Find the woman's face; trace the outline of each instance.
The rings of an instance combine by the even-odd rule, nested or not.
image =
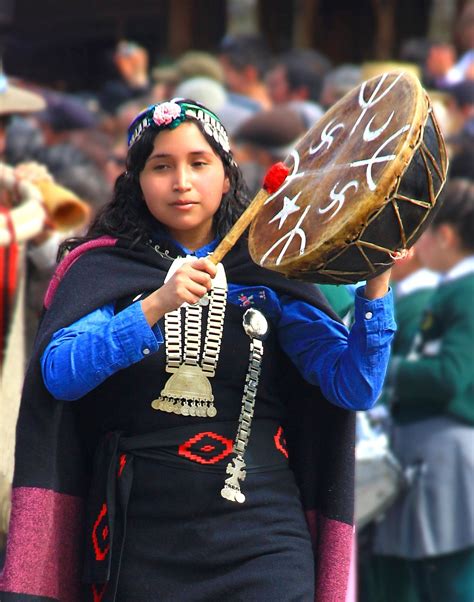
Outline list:
[[[230,190],[229,180],[225,173],[223,164],[197,126],[191,122],[184,122],[174,129],[161,131],[155,138],[154,147],[140,175],[140,183],[146,205],[153,216],[167,227],[172,237],[186,247],[193,249],[206,244],[214,238],[213,218],[220,205],[223,195]]]

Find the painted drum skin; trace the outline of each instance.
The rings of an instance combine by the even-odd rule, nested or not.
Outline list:
[[[284,273],[288,277],[320,283],[353,283],[370,278],[389,268],[398,254],[402,253],[414,243],[428,224],[439,193],[445,181],[448,163],[445,145],[428,97],[417,78],[407,72],[393,71],[370,79],[351,91],[329,110],[301,140],[285,161],[290,173],[281,187],[268,197],[252,223],[249,238],[249,248],[253,260],[264,267]]]

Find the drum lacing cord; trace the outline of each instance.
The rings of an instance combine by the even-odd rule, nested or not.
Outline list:
[[[398,251],[394,251],[389,253],[390,258],[394,260],[394,261],[398,261],[407,257],[410,251],[410,250],[405,248]]]

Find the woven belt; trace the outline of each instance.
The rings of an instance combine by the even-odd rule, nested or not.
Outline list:
[[[220,472],[225,477],[229,456],[233,453],[236,422],[208,422],[204,424],[183,426],[146,434],[128,437],[119,432],[110,433],[102,439],[97,449],[94,464],[94,472],[90,490],[87,517],[87,539],[83,580],[92,584],[105,584],[111,577],[111,559],[112,547],[120,556],[125,534],[127,510],[133,479],[133,457],[149,458],[161,463],[174,466],[178,469]],[[261,472],[288,466],[288,456],[282,427],[275,421],[255,419],[253,423],[251,436],[245,455],[248,472]],[[103,600],[114,600],[116,584],[109,583]],[[113,540],[118,527],[122,544],[113,547]]]

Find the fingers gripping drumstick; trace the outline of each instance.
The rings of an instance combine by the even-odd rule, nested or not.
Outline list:
[[[231,229],[219,244],[213,253],[208,258],[216,265],[221,262],[223,258],[231,249],[250,224],[261,208],[268,197],[279,189],[288,175],[289,170],[284,163],[280,162],[270,167],[265,177],[263,187],[254,198],[250,204]]]

